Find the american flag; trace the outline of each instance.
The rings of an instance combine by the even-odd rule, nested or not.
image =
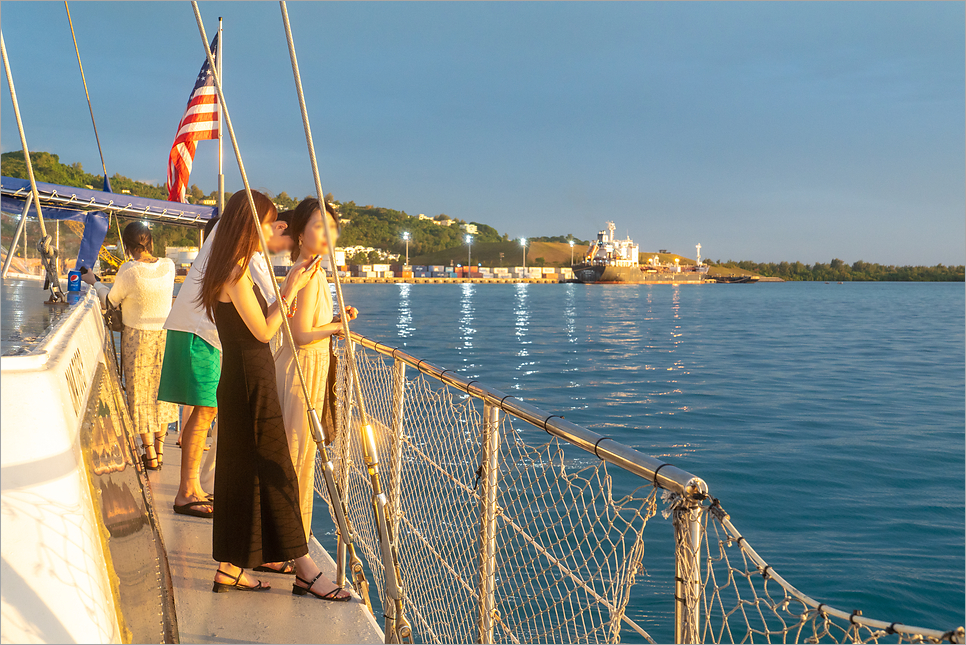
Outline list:
[[[218,139],[219,120],[218,116],[217,93],[211,68],[206,59],[197,78],[185,112],[179,124],[177,133],[169,157],[167,177],[168,201],[184,202],[186,190],[197,145],[197,140]],[[211,44],[211,50],[217,63],[218,49],[217,34]]]

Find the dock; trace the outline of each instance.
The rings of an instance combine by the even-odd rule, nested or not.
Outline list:
[[[267,573],[250,574],[272,586],[271,590],[257,593],[245,592],[212,593],[212,582],[217,564],[211,558],[211,519],[175,514],[172,507],[179,483],[181,451],[176,444],[176,434],[170,433],[165,440],[164,465],[159,471],[148,471],[155,511],[159,519],[170,568],[180,643],[384,643],[384,633],[359,598],[343,603],[328,602],[306,597],[295,596],[290,592],[295,576]],[[335,562],[313,536],[309,545],[310,554],[330,580],[335,578]]]

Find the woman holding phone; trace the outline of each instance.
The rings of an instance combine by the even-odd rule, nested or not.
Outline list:
[[[214,559],[220,563],[214,578],[213,591],[263,591],[271,587],[248,577],[244,569],[294,559],[296,578],[292,593],[335,601],[348,601],[352,596],[326,578],[308,554],[298,501],[297,482],[290,455],[275,380],[274,363],[268,343],[282,323],[282,316],[292,314],[291,305],[300,289],[312,280],[319,269],[317,259],[295,266],[281,288],[282,300],[269,307],[250,275],[249,260],[259,247],[259,238],[245,191],[238,191],[231,197],[220,220],[198,298],[209,318],[215,322],[223,350],[221,374],[217,390],[220,426],[216,460],[215,497],[212,538]],[[271,238],[277,209],[265,195],[251,191],[264,236]]]
[[[341,330],[341,322],[333,317],[333,301],[324,270],[319,269],[300,292],[292,304],[296,309],[289,323],[311,401],[306,404],[296,368],[295,359],[287,343],[282,343],[275,356],[276,376],[291,456],[297,477],[302,521],[306,540],[310,538],[314,496],[315,458],[317,450],[306,411],[314,407],[324,422],[327,416],[324,412],[329,401],[330,337]],[[324,227],[328,226],[333,244],[339,235],[339,218],[334,208],[326,203],[326,215],[323,222],[321,205],[316,198],[308,197],[295,208],[290,226],[285,233],[293,238],[292,258],[294,267],[299,267],[328,252]],[[347,307],[345,313],[351,321],[359,314],[355,308]],[[331,441],[331,434],[326,427],[327,438]]]

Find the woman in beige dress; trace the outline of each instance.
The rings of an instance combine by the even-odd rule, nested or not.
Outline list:
[[[320,269],[313,279],[298,293],[289,322],[311,401],[311,407],[306,405],[293,356],[287,343],[283,342],[275,355],[276,378],[289,447],[298,482],[300,507],[306,539],[310,536],[314,496],[315,458],[317,452],[306,410],[313,406],[322,418],[326,403],[330,353],[330,337],[342,329],[338,318],[333,319],[333,303],[325,272]],[[327,216],[324,224],[319,200],[307,197],[295,209],[290,227],[285,232],[295,240],[291,258],[296,267],[315,256],[328,253],[324,225],[328,226],[333,242],[337,238],[339,230],[339,217],[331,205],[326,205]],[[346,314],[351,321],[359,314],[354,307],[346,307]],[[331,439],[331,431],[326,428],[326,435]]]

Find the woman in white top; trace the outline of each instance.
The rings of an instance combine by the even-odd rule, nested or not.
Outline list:
[[[124,373],[127,401],[136,432],[140,434],[144,449],[143,460],[146,468],[153,470],[160,468],[163,457],[163,440],[169,424],[177,419],[177,406],[157,400],[162,358],[165,348],[166,332],[163,327],[171,307],[175,273],[174,263],[168,258],[159,259],[153,256],[153,239],[149,227],[141,222],[132,222],[125,227],[122,238],[126,252],[133,259],[122,264],[117,273],[112,287],[96,282],[92,272],[87,272],[82,278],[96,289],[105,308],[109,299],[112,304],[121,308],[124,327],[121,342],[122,365]]]
[[[329,337],[341,330],[341,323],[333,320],[333,304],[325,273],[321,268],[313,278],[296,296],[289,322],[312,405],[324,420],[327,401],[330,359]],[[316,447],[307,415],[307,407],[298,377],[294,359],[287,343],[282,343],[275,356],[276,379],[289,448],[298,481],[299,499],[306,540],[310,537],[313,503]],[[328,252],[320,204],[316,198],[306,198],[295,208],[290,226],[286,233],[294,239],[292,254],[293,266],[300,267],[315,256]],[[338,235],[338,215],[328,203],[326,220],[333,242]],[[352,319],[359,315],[355,308],[347,307],[347,315]],[[331,431],[326,427],[326,435],[331,441]]]

